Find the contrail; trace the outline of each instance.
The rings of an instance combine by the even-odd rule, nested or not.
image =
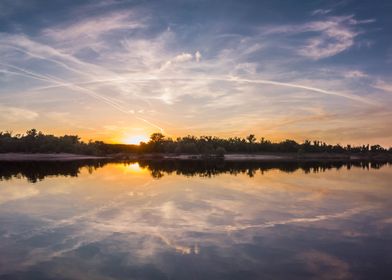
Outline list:
[[[358,96],[346,93],[339,92],[322,89],[320,88],[293,83],[280,82],[272,80],[256,79],[246,79],[234,77],[212,77],[188,78],[166,77],[161,78],[157,77],[149,78],[135,79],[127,77],[121,77],[113,79],[107,79],[95,80],[79,83],[81,84],[108,83],[116,81],[131,81],[135,82],[154,81],[204,81],[202,80],[211,81],[240,82],[245,83],[262,84],[285,87],[301,89],[308,91],[314,92],[321,93],[325,95],[331,95],[348,99],[352,100],[369,105],[377,106],[381,105],[374,101]],[[62,85],[56,85],[60,87]]]
[[[126,114],[133,114],[131,110],[123,108],[120,104],[110,98],[103,96],[89,89],[80,86],[74,83],[67,83],[61,80],[54,77],[49,77],[45,75],[35,73],[19,67],[13,65],[5,64],[0,62],[0,65],[14,69],[21,72],[17,72],[6,70],[9,73],[20,75],[31,78],[53,83],[60,87],[67,87],[72,89],[76,89],[82,91],[91,96],[106,103],[114,108],[119,111]],[[156,124],[141,117],[135,116],[135,118],[140,120],[158,129],[163,133],[164,129]]]
[[[290,83],[280,82],[269,80],[254,80],[238,78],[231,78],[226,80],[229,81],[240,82],[251,83],[266,84],[286,87],[304,89],[310,91],[321,93],[328,95],[333,95],[361,102],[366,104],[375,105],[379,105],[377,103],[362,97],[345,93],[338,92],[326,90],[314,87],[297,84]]]
[[[298,84],[292,83],[280,82],[272,80],[256,79],[257,80],[250,79],[246,79],[234,77],[207,77],[205,78],[178,78],[180,79],[172,78],[157,78],[157,80],[207,80],[216,81],[237,82],[252,83],[259,84],[263,84],[286,87],[303,89],[309,91],[321,93],[327,95],[332,95],[349,99],[370,105],[380,105],[375,102],[362,97],[345,93],[338,92],[326,90],[314,87]]]
[[[94,98],[102,101],[119,111],[126,114],[135,114],[132,110],[126,109],[117,101],[99,94],[89,89],[82,86],[83,85],[98,83],[108,83],[116,81],[131,81],[135,82],[156,81],[219,81],[243,83],[263,84],[284,87],[301,89],[326,95],[331,95],[352,100],[363,103],[368,105],[379,106],[378,103],[359,96],[345,93],[326,90],[320,88],[293,83],[280,82],[272,80],[256,79],[247,79],[235,77],[196,77],[192,78],[170,77],[157,77],[143,78],[121,77],[117,76],[116,78],[94,80],[77,83],[66,82],[57,78],[39,74],[11,65],[0,63],[0,65],[15,69],[20,72],[15,72],[7,70],[8,72],[39,80],[53,83],[54,85],[33,89],[34,90],[42,90],[60,87],[66,87],[84,92]],[[163,133],[164,129],[156,124],[144,118],[137,116],[133,116],[137,119],[146,123],[151,126],[157,128]],[[78,72],[80,71],[68,67],[67,65],[55,60],[54,62],[59,64],[74,72]],[[27,52],[25,52],[31,55],[35,55]]]
[[[42,81],[49,82],[47,78],[43,78],[35,75],[36,74],[31,74],[28,72],[27,71],[17,72],[6,69],[2,69],[0,70],[4,73],[10,74],[17,75],[24,77],[30,78]],[[11,68],[9,65],[5,64],[4,64],[0,62],[0,65],[6,66]]]
[[[32,57],[37,58],[44,60],[49,61],[58,65],[66,69],[75,73],[80,74],[84,76],[93,77],[93,76],[83,71],[82,71],[75,69],[64,63],[55,59],[50,58],[46,57],[36,54],[30,52],[22,48],[17,47],[12,45],[4,44],[0,44],[4,46],[26,54]]]
[[[74,84],[68,83],[64,83],[63,81],[43,75],[32,72],[19,67],[7,64],[1,63],[0,61],[0,65],[1,65],[18,70],[18,71],[22,72],[22,76],[23,76],[48,82],[54,83],[59,86],[62,87],[67,87],[84,91],[85,92],[89,95],[97,99],[99,99],[110,105],[116,109],[124,113],[129,113],[129,110],[124,109],[118,104],[114,101],[106,97],[100,95],[92,91]],[[11,73],[18,74],[20,75],[21,73],[5,70]]]
[[[159,129],[161,133],[164,133],[164,129],[161,127],[143,118],[136,116],[136,118],[154,127]]]

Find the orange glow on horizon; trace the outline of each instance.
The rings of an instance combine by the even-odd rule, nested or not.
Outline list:
[[[149,141],[149,137],[144,135],[130,135],[132,136],[127,136],[123,138],[121,142],[125,144],[141,145],[139,144],[142,142],[148,143],[147,142]]]

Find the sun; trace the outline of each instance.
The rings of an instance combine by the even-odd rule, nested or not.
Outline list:
[[[149,141],[149,137],[148,137],[144,135],[133,135],[131,136],[127,136],[123,139],[123,143],[128,144],[138,145],[142,142],[148,143],[147,142]]]

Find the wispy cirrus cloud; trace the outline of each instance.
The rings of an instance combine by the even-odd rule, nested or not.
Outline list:
[[[73,21],[62,21],[32,33],[0,33],[0,52],[4,58],[2,65],[3,81],[17,81],[14,93],[26,96],[25,103],[38,104],[32,100],[34,95],[61,95],[63,99],[68,97],[70,116],[93,114],[94,110],[112,110],[118,120],[115,124],[127,123],[127,127],[133,126],[147,127],[150,131],[165,129],[165,133],[184,134],[192,127],[206,133],[222,131],[230,126],[231,133],[243,133],[243,127],[261,129],[269,126],[265,122],[278,124],[289,116],[296,116],[295,126],[302,121],[310,126],[317,121],[327,123],[327,118],[320,119],[317,114],[306,113],[300,108],[309,108],[316,105],[329,112],[328,116],[344,116],[368,107],[379,107],[390,102],[385,102],[380,91],[371,92],[353,86],[354,80],[370,84],[373,78],[364,67],[336,67],[332,65],[322,65],[323,59],[350,50],[355,44],[369,20],[357,20],[355,16],[332,16],[333,11],[323,14],[317,12],[317,20],[313,17],[302,23],[261,25],[257,28],[243,27],[247,32],[229,31],[217,34],[215,28],[201,28],[202,32],[181,23],[163,25],[152,16],[129,9],[109,9],[89,16],[78,17]],[[215,125],[205,121],[205,116],[211,116]],[[282,133],[289,125],[279,126]],[[109,1],[107,8],[118,5]],[[13,91],[6,87],[8,95],[12,95]],[[37,113],[45,109],[43,102]],[[109,122],[102,121],[102,125],[109,126]],[[305,128],[300,128],[299,135],[304,132]],[[72,103],[76,95],[78,102]]]
[[[42,32],[43,35],[57,41],[65,41],[88,38],[91,39],[95,39],[104,34],[118,30],[131,30],[144,27],[144,25],[139,18],[138,20],[134,20],[135,17],[132,12],[126,11],[124,12],[115,12],[104,15],[100,15],[88,18],[75,22],[57,27],[44,29]]]
[[[314,10],[311,14],[312,15],[324,15],[329,13],[333,10],[331,9],[318,9]]]
[[[0,108],[1,122],[6,122],[1,125],[6,125],[7,122],[12,123],[20,121],[32,121],[38,118],[39,114],[35,111],[24,108],[17,107],[7,106],[0,104]]]
[[[296,46],[297,50],[295,51],[301,56],[317,60],[333,56],[351,48],[354,44],[356,38],[360,33],[357,27],[362,24],[374,22],[374,19],[366,20],[356,20],[353,15],[348,16],[331,16],[323,20],[311,21],[306,23],[294,25],[286,25],[270,27],[263,31],[264,34],[282,34],[288,36],[299,35],[303,35],[303,43]]]

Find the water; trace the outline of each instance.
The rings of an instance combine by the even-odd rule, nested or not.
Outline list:
[[[390,164],[378,163],[357,163],[348,165],[344,163],[234,163],[174,162],[108,163],[104,162],[42,163],[0,163],[0,279],[392,279],[392,169]]]

